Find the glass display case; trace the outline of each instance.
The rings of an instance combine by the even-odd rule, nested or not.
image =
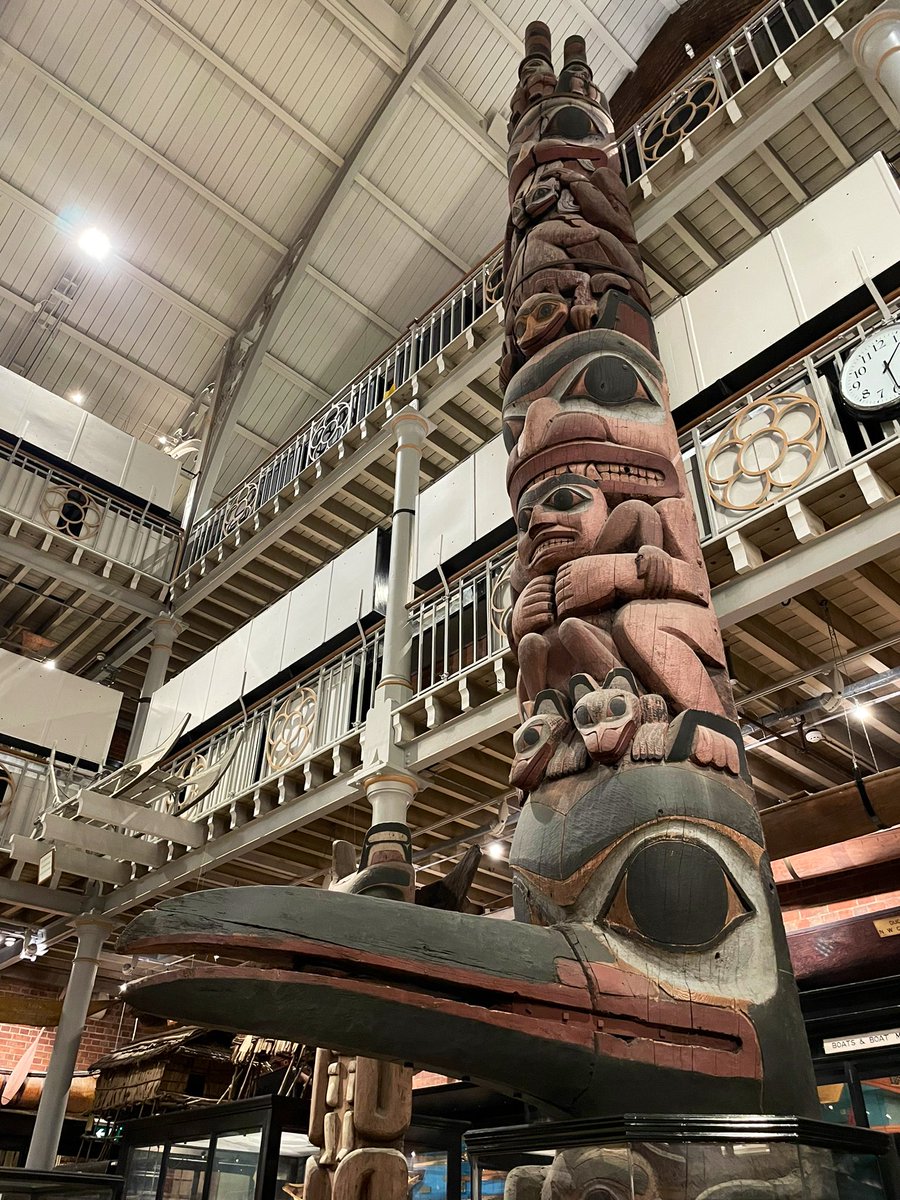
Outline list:
[[[119,1175],[97,1175],[80,1172],[56,1171],[37,1171],[25,1168],[11,1168],[1,1167],[0,1172],[0,1196],[5,1200],[119,1200],[123,1181]]]
[[[874,1130],[850,1129],[823,1122],[783,1117],[687,1117],[622,1116],[618,1118],[547,1123],[470,1132],[465,1136],[472,1169],[471,1200],[496,1196],[498,1175],[515,1181],[515,1195],[529,1200],[546,1194],[624,1200],[747,1200],[748,1196],[784,1200],[897,1200],[897,1161],[891,1138]]]
[[[302,1182],[306,1158],[314,1151],[304,1132],[307,1121],[307,1107],[272,1095],[129,1122],[125,1127],[122,1152],[124,1182],[122,1200],[273,1200],[277,1196],[284,1200],[284,1185]]]

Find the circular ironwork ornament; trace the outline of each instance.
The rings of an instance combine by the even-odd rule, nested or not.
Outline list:
[[[272,771],[279,771],[296,763],[312,740],[317,710],[317,696],[309,687],[303,687],[286,699],[275,712],[270,721],[266,746],[266,759]]]
[[[751,511],[772,502],[799,486],[809,478],[821,458],[826,439],[824,423],[817,401],[813,397],[800,393],[787,393],[764,397],[738,412],[720,434],[706,456],[704,464],[709,493],[719,507],[735,512]]]

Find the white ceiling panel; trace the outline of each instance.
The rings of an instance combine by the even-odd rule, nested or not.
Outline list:
[[[69,265],[81,271],[80,291],[30,372],[35,381],[58,392],[83,391],[89,410],[149,442],[174,429],[277,268],[285,247],[315,220],[307,261],[320,277],[302,276],[269,347],[286,368],[266,359],[237,415],[244,427],[281,443],[322,404],[320,389],[333,395],[392,342],[391,328],[402,331],[499,242],[505,221],[505,181],[483,129],[497,112],[504,112],[515,80],[523,26],[535,16],[550,21],[558,45],[570,32],[585,32],[599,84],[611,92],[666,15],[663,0],[585,0],[595,18],[586,24],[581,0],[468,0],[434,37],[428,71],[437,73],[439,98],[428,101],[428,75],[400,100],[388,125],[366,143],[351,172],[357,181],[338,205],[318,216],[340,167],[396,82],[402,59],[382,0],[104,0],[9,0],[0,7],[0,65],[5,85],[0,132],[0,362],[9,365],[34,304],[44,301]],[[268,452],[257,440],[235,435],[218,491],[233,485]],[[79,232],[93,224],[108,233],[114,252],[103,266],[86,268],[74,243]],[[420,36],[443,9],[442,0],[392,0],[392,9]]]

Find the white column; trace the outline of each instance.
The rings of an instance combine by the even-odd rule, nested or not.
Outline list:
[[[104,940],[113,927],[109,922],[87,916],[75,918],[73,923],[77,933],[78,943],[70,974],[50,1061],[39,1104],[25,1167],[34,1170],[50,1170],[54,1167],[65,1114],[66,1104],[98,968],[100,950]]]
[[[414,410],[408,409],[396,414],[391,423],[396,433],[394,502],[392,520],[391,543],[382,671],[379,687],[386,689],[397,685],[408,692],[412,689],[409,677],[411,638],[407,610],[411,577],[413,542],[422,452],[429,428],[427,420]]]
[[[172,615],[162,614],[151,622],[154,633],[154,638],[150,646],[150,654],[124,761],[129,762],[137,756],[153,693],[165,682],[165,676],[174,643],[185,627],[183,623]]]
[[[385,772],[365,780],[366,797],[372,808],[372,825],[387,823],[406,823],[408,807],[417,791],[417,784],[413,778],[399,773],[395,774]]]
[[[373,705],[367,715],[363,746],[364,783],[368,799],[372,806],[372,824],[395,823],[405,824],[408,806],[417,789],[416,779],[406,771],[404,757],[396,743],[393,712],[410,698],[412,691],[410,676],[412,634],[407,607],[411,582],[416,510],[422,452],[429,428],[428,421],[413,409],[406,409],[395,416],[391,423],[396,435],[395,480],[387,599],[381,673]]]
[[[898,9],[885,9],[863,21],[853,35],[852,50],[854,61],[872,76],[888,95],[894,104],[900,108],[900,17]]]

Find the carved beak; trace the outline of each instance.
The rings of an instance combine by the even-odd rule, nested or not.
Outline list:
[[[167,901],[133,921],[119,940],[122,952],[221,954],[242,965],[199,963],[144,979],[128,987],[128,1002],[139,1010],[196,1024],[285,1039],[417,1065],[456,1077],[472,1078],[530,1101],[551,1114],[596,1115],[611,1104],[633,1106],[661,1085],[670,1088],[676,1103],[695,1087],[690,1072],[654,1061],[653,1044],[686,1043],[691,1033],[691,1005],[634,1003],[634,976],[623,988],[598,987],[598,970],[609,979],[621,974],[604,944],[586,925],[546,928],[307,888],[248,887],[205,891]],[[710,1052],[741,1074],[743,1028],[710,1037]],[[636,1038],[647,1038],[648,1053],[637,1063],[618,1053]],[[724,1074],[706,1082],[709,1111],[715,1110]],[[758,1084],[748,1077],[748,1103]]]

